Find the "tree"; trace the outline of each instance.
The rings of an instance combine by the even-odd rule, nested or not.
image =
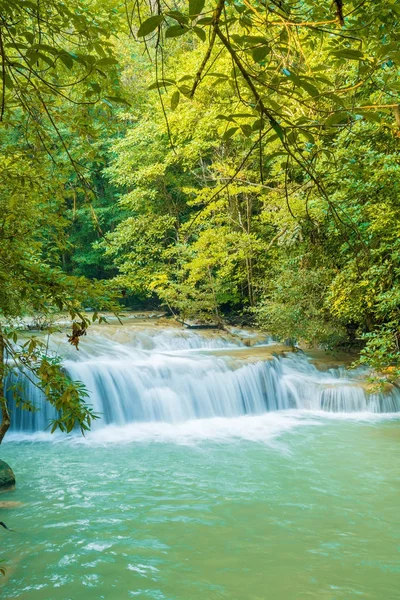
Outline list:
[[[393,298],[375,311],[378,282],[395,255],[388,261],[388,246],[383,242],[388,223],[396,223],[395,211],[384,198],[381,173],[370,170],[375,158],[393,190],[397,173],[396,149],[398,141],[397,68],[398,63],[399,11],[396,4],[366,3],[278,3],[197,2],[183,3],[172,12],[162,1],[151,9],[138,2],[130,24],[133,37],[144,46],[153,65],[152,78],[147,67],[142,80],[125,89],[147,96],[149,104],[128,126],[126,136],[113,146],[114,160],[107,172],[123,192],[121,203],[130,214],[102,244],[122,273],[117,279],[129,287],[142,271],[142,292],[155,293],[174,310],[205,316],[232,307],[253,306],[259,322],[282,337],[299,337],[316,344],[355,343],[357,337],[366,333],[368,339],[386,339],[391,329],[391,362],[397,341],[395,278],[387,278],[383,299]],[[150,242],[157,254],[147,262],[145,248]],[[150,234],[147,245],[138,243],[144,234]],[[363,274],[370,272],[371,290]],[[368,343],[365,352],[373,363]],[[129,68],[123,58],[121,68]],[[171,202],[178,206],[175,215]]]
[[[31,312],[49,314],[55,309],[68,311],[73,321],[69,342],[77,347],[90,322],[82,310],[87,305],[111,309],[114,305],[104,285],[84,279],[67,276],[59,267],[60,255],[68,243],[65,237],[67,190],[72,173],[88,202],[93,192],[85,174],[82,152],[73,154],[65,133],[67,125],[70,133],[88,136],[92,133],[89,112],[102,99],[108,105],[120,99],[105,95],[112,88],[105,73],[117,63],[112,54],[111,33],[117,14],[110,5],[93,2],[89,5],[78,0],[66,6],[60,2],[34,3],[23,0],[0,2],[0,26],[1,88],[0,113],[2,147],[0,197],[1,214],[0,237],[0,310],[1,318],[0,341],[0,400],[2,416],[0,444],[10,424],[10,414],[4,391],[11,371],[18,371],[40,387],[57,410],[59,416],[53,421],[52,430],[70,431],[76,426],[86,431],[95,415],[85,401],[86,393],[81,383],[70,381],[63,371],[59,358],[49,355],[41,341],[33,337],[22,343],[14,324],[15,319]],[[23,409],[35,410],[29,398],[22,398],[17,385],[13,390],[17,402]]]

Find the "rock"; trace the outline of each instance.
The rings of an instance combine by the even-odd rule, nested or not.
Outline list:
[[[4,461],[0,460],[0,491],[6,490],[15,486],[15,476],[10,466]]]

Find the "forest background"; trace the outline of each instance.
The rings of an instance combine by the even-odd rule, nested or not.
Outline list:
[[[30,373],[61,414],[52,427],[69,431],[77,424],[86,430],[94,416],[85,402],[85,388],[68,380],[57,357],[50,356],[39,337],[19,340],[18,318],[38,314],[46,326],[54,310],[68,311],[73,321],[70,342],[76,346],[90,323],[85,309],[93,308],[95,321],[103,311],[126,307],[165,307],[179,319],[257,324],[282,340],[295,340],[332,349],[344,346],[360,350],[360,362],[370,365],[382,380],[394,380],[400,375],[400,262],[399,63],[399,1],[324,1],[192,0],[188,2],[93,0],[0,0],[0,119],[1,123],[0,190],[0,364],[1,440],[11,420],[3,386],[10,369]],[[13,391],[23,409],[35,410],[16,386]]]

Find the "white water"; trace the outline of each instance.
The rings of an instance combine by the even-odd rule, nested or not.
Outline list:
[[[159,436],[160,428],[167,437],[180,429],[183,438],[212,436],[216,430],[243,437],[247,428],[254,431],[255,436],[265,437],[265,422],[252,418],[275,411],[290,411],[283,420],[280,414],[268,422],[269,431],[273,433],[277,427],[290,428],[297,424],[296,411],[325,411],[329,413],[391,413],[400,411],[400,394],[395,388],[390,394],[374,395],[366,394],[361,384],[363,374],[341,368],[320,372],[304,354],[298,353],[268,360],[259,356],[249,362],[251,355],[243,340],[249,335],[239,331],[232,335],[203,335],[185,330],[169,329],[163,330],[105,329],[101,336],[92,335],[82,343],[80,352],[67,351],[64,365],[72,379],[83,381],[90,395],[90,402],[101,417],[93,426],[100,440],[128,438],[140,436]],[[37,432],[45,430],[54,414],[34,385],[25,382],[25,393],[40,410],[34,413],[18,411],[14,414],[12,428],[13,432]],[[66,348],[63,342],[58,344],[58,350]],[[107,432],[99,433],[108,425]],[[237,419],[246,416],[246,420]]]

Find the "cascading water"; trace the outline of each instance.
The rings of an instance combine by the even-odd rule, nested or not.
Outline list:
[[[97,429],[109,424],[122,425],[133,422],[155,422],[178,423],[191,420],[220,417],[231,418],[289,409],[338,412],[400,412],[400,392],[393,388],[389,393],[371,395],[366,393],[362,385],[360,372],[349,372],[342,368],[320,372],[303,353],[297,353],[278,357],[259,354],[253,356],[243,340],[245,336],[201,335],[193,332],[174,329],[159,330],[118,330],[114,329],[101,336],[93,335],[82,343],[80,352],[65,352],[65,367],[72,379],[82,381],[89,392],[91,405],[102,418],[93,425]],[[33,413],[15,410],[12,427],[13,431],[39,431],[45,429],[54,414],[39,391],[30,382],[24,381],[25,393],[40,410]],[[63,342],[57,349],[65,347]]]

